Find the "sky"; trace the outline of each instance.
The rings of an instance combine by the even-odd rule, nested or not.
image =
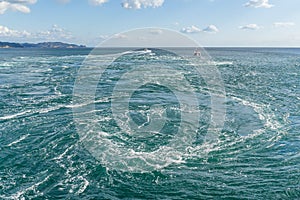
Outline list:
[[[28,42],[57,41],[94,46],[112,35],[133,29],[147,27],[165,28],[180,32],[192,38],[204,46],[266,46],[289,47],[300,47],[300,0],[294,0],[174,0],[0,0],[0,41],[21,42]]]

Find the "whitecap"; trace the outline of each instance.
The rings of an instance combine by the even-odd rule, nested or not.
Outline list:
[[[24,135],[18,139],[14,141],[7,145],[9,147],[18,143],[22,141],[28,137],[29,135],[30,134],[25,134],[27,135]]]
[[[83,193],[85,191],[89,184],[89,181],[83,177],[81,176],[80,176],[77,178],[83,181],[83,182],[80,186],[77,192],[76,193],[77,195]]]
[[[213,62],[212,63],[212,64],[217,65],[233,65],[233,62],[229,61],[218,61],[220,62],[215,61]]]
[[[27,188],[23,189],[22,190],[17,192],[9,197],[2,197],[5,199],[25,199],[24,194],[29,191],[34,191],[36,193],[35,197],[42,196],[43,194],[43,193],[37,190],[37,187],[47,181],[52,175],[48,175],[46,178],[39,182],[38,182]]]
[[[6,120],[13,119],[26,114],[31,112],[31,110],[26,110],[28,111],[25,111],[18,113],[10,115],[0,117],[0,120]]]

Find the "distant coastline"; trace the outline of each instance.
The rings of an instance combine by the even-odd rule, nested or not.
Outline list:
[[[84,45],[71,44],[60,42],[50,42],[32,43],[23,43],[5,42],[0,42],[0,48],[52,48],[88,48]]]

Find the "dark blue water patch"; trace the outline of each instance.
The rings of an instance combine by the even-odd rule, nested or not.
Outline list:
[[[255,108],[245,105],[241,104],[241,103],[234,100],[227,100],[226,105],[226,117],[225,124],[223,130],[225,131],[232,132],[237,135],[240,136],[248,136],[257,132],[255,131],[262,130],[264,127],[264,122],[260,120],[259,114],[253,109]]]

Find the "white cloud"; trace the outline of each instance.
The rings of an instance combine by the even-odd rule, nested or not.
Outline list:
[[[184,28],[181,29],[181,32],[186,33],[199,33],[203,31],[199,28],[193,25],[192,26]]]
[[[64,29],[56,25],[53,25],[50,30],[42,31],[36,33],[32,33],[32,38],[37,39],[51,41],[59,41],[63,40],[64,41],[69,40],[73,38],[72,34]]]
[[[25,13],[30,13],[30,8],[28,6],[29,4],[33,4],[37,2],[37,0],[4,0],[0,1],[0,14],[4,14],[7,10],[17,11]]]
[[[31,11],[29,7],[30,4],[34,4],[39,0],[0,0],[0,14],[4,14],[7,10],[17,11],[25,13],[30,13]],[[150,7],[154,8],[162,6],[164,2],[164,0],[123,0],[122,4],[122,8],[123,7],[127,9],[138,9]],[[89,4],[90,4],[94,6],[98,6],[108,2],[110,0],[88,0]],[[71,2],[71,0],[55,0],[59,3],[63,4]]]
[[[219,32],[218,28],[214,25],[210,25],[204,29],[202,30],[205,32],[215,33]]]
[[[20,41],[22,42],[26,41],[30,42],[43,41],[62,41],[67,42],[72,40],[75,39],[71,33],[60,27],[56,25],[53,25],[50,29],[45,31],[33,32],[14,30],[9,28],[5,26],[0,26],[0,40],[3,39],[11,41]]]
[[[238,27],[241,29],[246,30],[257,30],[261,28],[261,27],[256,24],[249,24],[247,25]]]
[[[96,6],[101,5],[109,1],[107,0],[89,0],[89,2],[91,5],[95,5]]]
[[[114,35],[113,34],[112,38],[117,39],[124,39],[128,37],[124,34],[119,33]]]
[[[270,0],[251,0],[244,5],[244,6],[248,7],[261,8],[270,8],[274,6],[275,5],[270,4],[269,1]]]
[[[143,8],[152,7],[154,8],[162,6],[164,2],[164,0],[123,0],[122,4],[122,8],[123,7],[127,9],[139,9]]]
[[[95,39],[104,40],[105,40],[109,38],[109,35],[100,35]]]
[[[293,22],[277,22],[273,23],[273,26],[276,27],[281,27],[285,28],[290,27],[295,25],[295,23]]]
[[[31,35],[29,32],[25,31],[19,31],[11,29],[7,27],[3,26],[0,25],[0,37],[10,38],[11,37],[20,38],[27,37]]]
[[[207,27],[203,29],[201,29],[193,25],[192,26],[184,28],[181,29],[181,32],[186,33],[196,33],[205,32],[214,33],[219,32],[218,28],[214,25],[210,25]]]

